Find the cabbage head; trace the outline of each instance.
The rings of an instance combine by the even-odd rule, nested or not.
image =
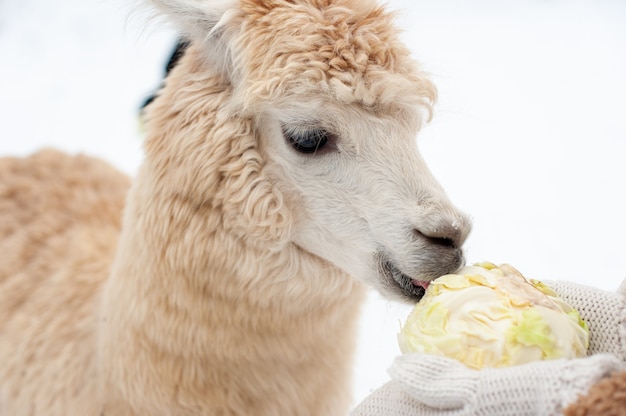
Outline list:
[[[457,273],[441,276],[430,283],[424,296],[410,314],[398,337],[400,348],[403,353],[416,352],[439,355],[459,360],[470,368],[499,367],[521,364],[545,359],[585,357],[589,342],[589,329],[577,311],[565,302],[548,286],[536,280],[528,280],[519,272],[509,265],[497,266],[491,263],[484,262],[461,268]]]

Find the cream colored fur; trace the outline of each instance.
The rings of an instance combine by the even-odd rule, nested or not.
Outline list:
[[[390,297],[405,298],[407,294],[386,269],[388,263],[411,279],[427,280],[458,267],[462,259],[460,247],[470,228],[467,219],[452,206],[418,155],[414,138],[436,92],[398,41],[389,15],[369,0],[247,0],[233,1],[166,0],[152,2],[192,38],[193,45],[169,77],[160,96],[147,111],[146,158],[127,196],[128,179],[101,161],[47,150],[25,159],[0,159],[0,415],[343,415],[350,405],[350,377],[356,322],[366,282]],[[297,153],[282,135],[281,129],[324,128],[335,138],[329,148],[311,155]]]

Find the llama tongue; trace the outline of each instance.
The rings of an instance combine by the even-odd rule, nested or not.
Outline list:
[[[430,281],[412,280],[412,284],[415,286],[421,287],[426,290],[430,284]]]

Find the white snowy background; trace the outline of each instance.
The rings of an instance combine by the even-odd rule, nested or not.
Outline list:
[[[389,7],[400,11],[397,19],[406,42],[437,84],[440,95],[434,119],[417,137],[422,153],[453,201],[472,216],[474,228],[466,246],[467,261],[510,262],[529,277],[552,280],[566,279],[613,291],[626,275],[626,2],[619,0],[521,0],[514,2],[490,0],[461,1],[389,0]],[[132,175],[141,161],[141,135],[138,128],[137,110],[141,102],[159,85],[165,62],[174,44],[175,32],[153,24],[146,28],[145,19],[123,0],[0,1],[0,155],[25,155],[45,146],[98,155]],[[355,366],[354,401],[358,401],[387,380],[386,369],[397,353],[396,334],[410,307],[386,301],[373,292],[364,309],[359,351]]]

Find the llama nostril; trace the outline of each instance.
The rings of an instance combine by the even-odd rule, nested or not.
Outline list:
[[[450,236],[438,235],[434,233],[429,235],[417,229],[414,229],[414,233],[417,238],[428,241],[430,244],[444,247],[449,248],[458,248],[459,244],[457,242],[459,239],[454,236]]]
[[[468,218],[460,214],[452,216],[447,216],[440,218],[435,218],[430,221],[425,221],[420,225],[413,223],[413,232],[416,239],[427,242],[431,245],[453,249],[460,249],[464,243],[471,229],[471,223]]]
[[[445,247],[456,248],[456,244],[452,239],[444,237],[427,237],[427,238],[432,244],[437,245],[443,246]]]

